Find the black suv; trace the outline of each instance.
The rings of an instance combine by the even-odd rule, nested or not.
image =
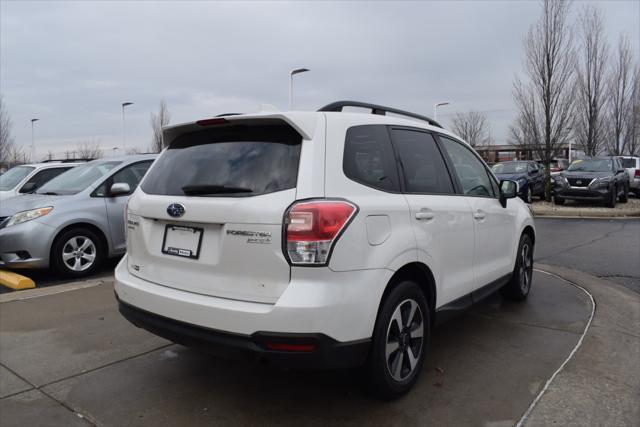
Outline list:
[[[601,201],[609,207],[615,207],[616,201],[627,202],[629,189],[629,178],[619,159],[614,157],[593,157],[575,161],[564,171],[554,177],[554,200],[556,204],[563,204],[566,199],[584,201]]]

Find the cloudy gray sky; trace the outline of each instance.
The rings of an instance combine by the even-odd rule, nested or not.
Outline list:
[[[127,147],[148,148],[152,134],[148,117],[162,99],[167,100],[173,123],[198,119],[225,112],[256,112],[263,103],[287,109],[288,70],[303,66],[313,70],[296,78],[295,108],[311,110],[340,98],[374,102],[432,115],[434,102],[448,101],[452,104],[439,110],[439,118],[446,124],[454,112],[475,109],[487,112],[496,142],[504,142],[507,128],[514,115],[511,88],[514,75],[522,72],[522,37],[539,15],[540,5],[537,1],[321,2],[90,1],[82,2],[1,0],[0,5],[0,89],[13,122],[13,133],[17,144],[31,145],[30,118],[40,118],[35,130],[38,157],[73,149],[80,141],[99,141],[104,150],[121,145],[121,102],[130,101],[136,104],[127,108]],[[614,44],[622,32],[629,33],[636,58],[640,56],[640,4],[638,0],[574,2],[574,15],[586,3],[595,3],[604,11],[609,40]]]

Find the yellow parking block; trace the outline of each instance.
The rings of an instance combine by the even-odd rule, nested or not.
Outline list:
[[[8,287],[15,290],[19,290],[35,288],[36,287],[35,282],[31,279],[27,277],[8,271],[0,270],[0,285]]]

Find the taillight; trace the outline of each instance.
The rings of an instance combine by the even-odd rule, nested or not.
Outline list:
[[[640,169],[635,169],[634,176],[636,178],[640,178]]]
[[[357,206],[347,201],[326,199],[328,200],[313,200],[294,203],[286,212],[284,221],[285,229],[286,254],[292,265],[326,265],[329,260],[332,248],[339,237],[357,211]]]
[[[211,119],[206,119],[197,121],[196,124],[203,126],[220,125],[228,123],[227,119],[221,118],[213,118]]]

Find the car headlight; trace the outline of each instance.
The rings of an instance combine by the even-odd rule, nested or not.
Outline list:
[[[558,175],[554,177],[554,179],[555,183],[561,185],[566,186],[570,185],[569,184],[567,180],[564,176]]]
[[[605,188],[609,187],[610,183],[610,182],[608,178],[598,178],[591,183],[590,187],[595,188]]]
[[[54,207],[46,207],[40,208],[19,212],[15,214],[10,218],[5,227],[19,224],[39,218],[46,215],[52,211]]]

